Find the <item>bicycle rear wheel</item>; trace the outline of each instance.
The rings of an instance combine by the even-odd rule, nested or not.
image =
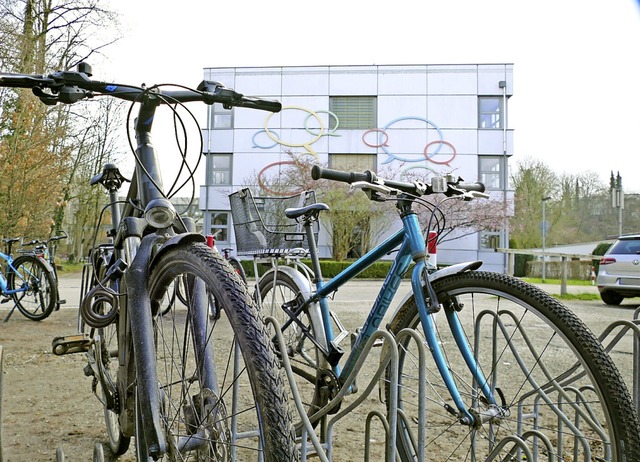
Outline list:
[[[289,356],[292,370],[296,375],[296,384],[303,403],[307,409],[307,413],[311,415],[320,408],[316,386],[320,355],[319,350],[303,332],[305,330],[313,337],[314,329],[306,309],[297,318],[300,324],[295,322],[289,325],[282,333],[287,350],[285,354]],[[275,318],[282,327],[290,319],[289,315],[284,311],[283,306],[294,312],[304,302],[303,291],[289,275],[281,271],[268,273],[259,279],[258,288],[261,300],[261,305],[265,315]]]
[[[37,321],[47,318],[53,310],[58,300],[57,284],[53,275],[41,260],[31,255],[24,255],[17,258],[12,262],[15,271],[9,270],[7,278],[7,285],[10,290],[21,290],[12,295],[13,300],[21,313],[29,319]]]
[[[149,281],[150,296],[154,313],[154,324],[161,422],[169,447],[163,460],[292,460],[296,458],[296,451],[283,382],[278,370],[278,362],[272,349],[266,328],[246,289],[224,259],[205,245],[190,243],[168,249],[154,264]],[[187,280],[185,304],[176,304],[173,288],[178,278]],[[214,296],[222,308],[217,319],[208,316],[209,295]],[[136,439],[138,455],[143,461],[148,454],[143,435]],[[167,303],[174,303],[174,308],[161,315]]]
[[[630,397],[617,369],[598,341],[579,319],[562,304],[541,290],[506,275],[482,272],[467,272],[435,281],[434,288],[444,311],[431,316],[438,342],[446,357],[447,365],[467,407],[475,417],[485,416],[486,421],[474,427],[462,424],[456,408],[428,349],[424,349],[424,366],[419,366],[419,343],[404,336],[403,328],[423,332],[414,297],[410,298],[401,308],[389,328],[398,337],[400,360],[398,404],[408,419],[399,419],[398,450],[403,460],[414,460],[427,453],[435,460],[581,460],[620,462],[640,460],[638,419]],[[463,328],[464,341],[470,345],[486,385],[497,402],[493,407],[481,389],[483,384],[475,380],[456,345],[447,317],[459,321]],[[421,384],[423,397],[418,399]]]

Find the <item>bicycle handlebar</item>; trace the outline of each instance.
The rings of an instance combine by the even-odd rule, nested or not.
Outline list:
[[[365,182],[375,186],[384,186],[418,196],[442,193],[448,196],[461,195],[467,193],[484,193],[485,189],[484,184],[480,182],[472,183],[464,183],[460,178],[454,179],[454,177],[433,177],[431,186],[418,181],[412,183],[378,178],[376,174],[371,171],[359,172],[348,172],[325,168],[314,165],[311,172],[312,179],[317,180],[321,178],[351,184],[358,182]]]
[[[161,90],[157,87],[151,87],[147,88],[92,80],[90,67],[82,62],[78,67],[78,71],[59,71],[48,75],[34,74],[22,74],[0,73],[0,87],[31,88],[34,94],[39,97],[44,104],[54,105],[58,102],[72,104],[86,98],[90,98],[97,94],[110,96],[130,101],[138,101],[144,94],[163,96],[157,99],[159,104],[168,104],[200,101],[206,104],[220,103],[227,109],[234,107],[243,107],[274,112],[280,112],[282,105],[277,101],[245,96],[225,86],[220,82],[202,81],[196,90],[184,88],[177,90]]]

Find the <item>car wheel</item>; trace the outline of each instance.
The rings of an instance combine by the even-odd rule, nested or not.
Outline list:
[[[600,295],[603,302],[609,305],[620,305],[620,304],[624,298],[620,295],[614,292],[602,292]]]

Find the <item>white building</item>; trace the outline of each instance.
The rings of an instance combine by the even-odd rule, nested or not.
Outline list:
[[[400,65],[234,68],[206,68],[204,79],[218,81],[244,94],[280,100],[284,108],[278,115],[241,108],[226,110],[217,104],[210,108],[207,125],[203,132],[207,157],[206,185],[200,188],[200,206],[205,212],[205,231],[219,231],[218,242],[235,246],[227,195],[238,189],[272,177],[292,163],[297,156],[313,156],[320,163],[337,169],[354,161],[361,170],[370,169],[401,176],[407,172],[424,174],[425,179],[436,173],[453,173],[470,182],[483,180],[492,197],[508,201],[512,194],[508,189],[508,159],[513,153],[513,132],[507,124],[508,99],[512,94],[513,64],[471,64],[467,65]],[[506,255],[492,251],[498,247],[508,247],[508,230],[506,225],[489,232],[474,233],[438,246],[438,264],[445,264],[480,259],[485,262],[484,268],[504,272],[506,265]],[[331,255],[325,238],[320,241],[323,256]]]

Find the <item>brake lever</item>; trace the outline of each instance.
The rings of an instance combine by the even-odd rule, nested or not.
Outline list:
[[[33,94],[39,98],[44,105],[53,106],[57,104],[58,100],[57,96],[44,91],[39,87],[33,87],[32,90]]]

